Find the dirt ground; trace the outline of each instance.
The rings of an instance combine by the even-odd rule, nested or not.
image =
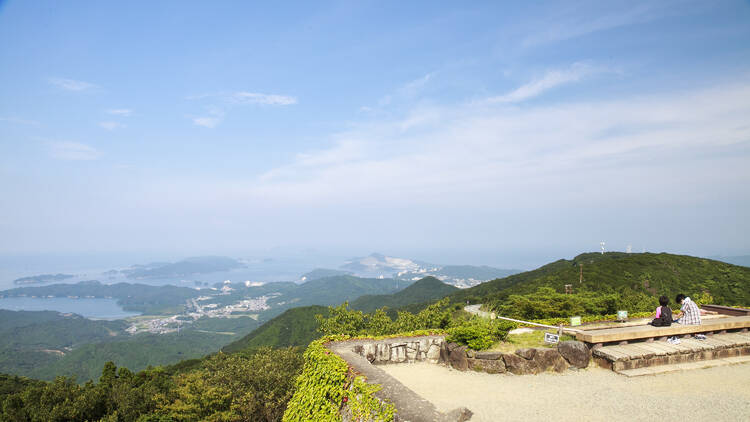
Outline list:
[[[721,421],[750,421],[750,364],[743,364],[632,378],[628,378],[608,370],[593,368],[561,374],[548,373],[537,375],[516,376],[456,371],[443,366],[424,363],[385,365],[380,367],[433,404],[441,411],[448,411],[464,405],[475,413],[471,421],[536,420],[580,421],[651,421],[666,418],[672,420]]]

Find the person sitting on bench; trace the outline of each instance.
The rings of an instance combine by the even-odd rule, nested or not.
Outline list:
[[[673,321],[672,316],[672,312],[668,305],[669,301],[667,297],[663,295],[659,297],[660,308],[659,306],[656,310],[656,317],[650,324],[657,327],[669,327]]]
[[[701,325],[701,312],[697,305],[688,297],[683,294],[677,294],[675,301],[682,306],[674,322],[685,325]]]

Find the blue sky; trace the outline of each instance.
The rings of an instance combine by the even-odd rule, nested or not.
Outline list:
[[[0,6],[0,253],[148,252],[178,254],[221,253],[240,255],[277,248],[322,250],[353,256],[374,251],[442,262],[466,262],[513,265],[514,261],[565,257],[596,248],[603,239],[609,248],[728,255],[750,253],[750,116],[750,3],[743,1],[687,2],[470,2],[305,2],[270,5],[245,2],[5,2]]]

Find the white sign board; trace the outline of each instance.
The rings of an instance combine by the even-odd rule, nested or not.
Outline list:
[[[559,334],[545,333],[544,340],[547,343],[552,343],[550,344],[558,343],[559,341]]]

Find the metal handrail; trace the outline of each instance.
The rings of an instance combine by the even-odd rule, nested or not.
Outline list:
[[[510,318],[499,316],[495,316],[496,319],[500,319],[536,326],[555,329],[561,332],[567,331],[573,333],[578,333],[583,331],[581,330],[563,327],[561,323],[559,326],[554,326],[550,325],[542,324]]]

